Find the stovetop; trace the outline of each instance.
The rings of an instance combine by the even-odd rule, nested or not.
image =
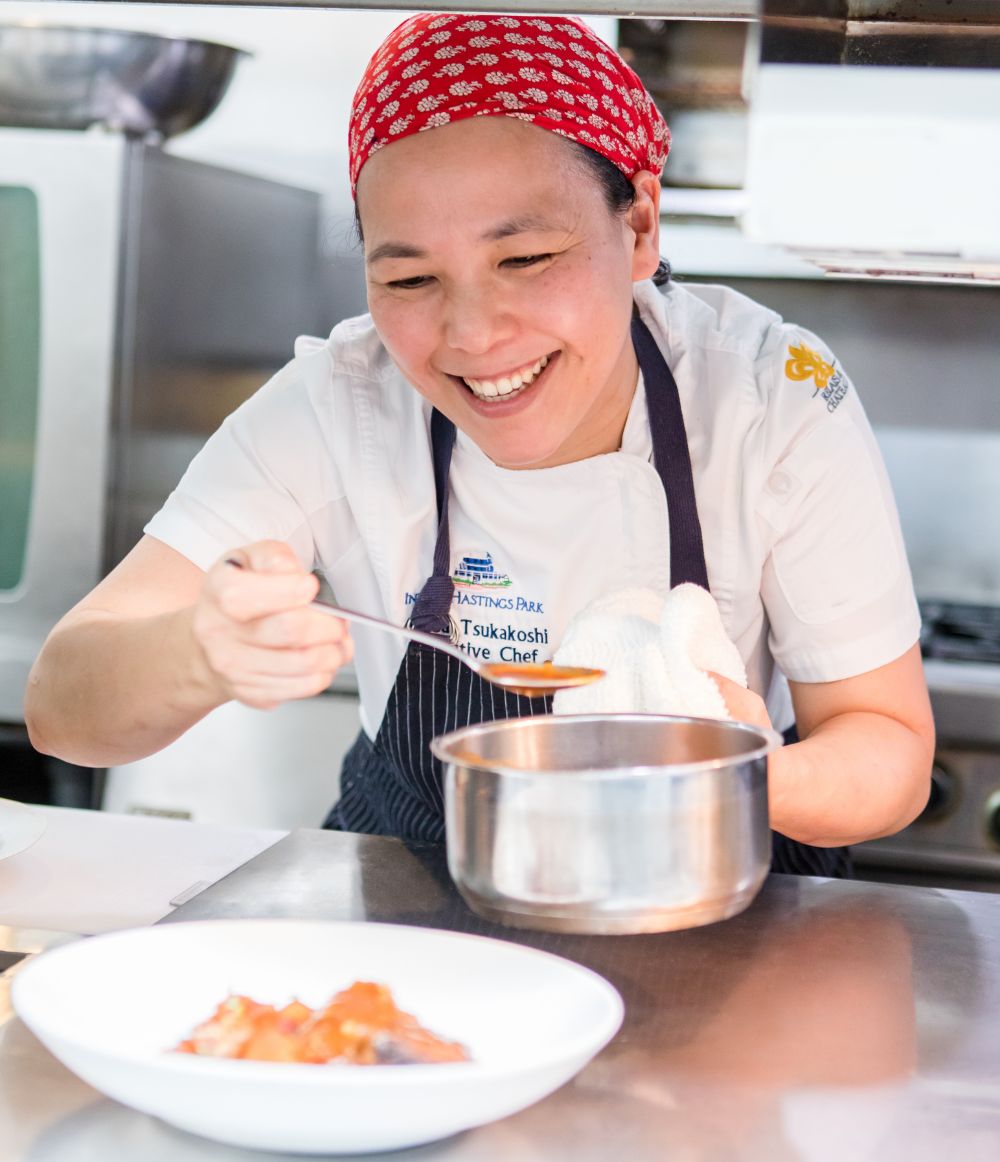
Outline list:
[[[922,618],[921,649],[925,658],[983,663],[1000,663],[1000,606],[941,601],[921,601],[920,606]]]
[[[939,600],[925,600],[920,603],[922,618],[921,645],[938,737],[931,793],[926,809],[914,823],[897,834],[857,846],[854,854],[859,866],[872,865],[938,875],[965,875],[989,880],[1000,888],[1000,639],[1000,606]]]

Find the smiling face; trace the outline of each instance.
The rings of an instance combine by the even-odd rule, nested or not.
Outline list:
[[[629,335],[633,282],[650,276],[658,266],[658,179],[645,172],[633,179],[637,203],[625,214],[612,213],[600,183],[569,144],[553,133],[514,119],[490,116],[470,119],[402,139],[375,154],[362,169],[357,189],[359,217],[364,231],[369,305],[375,325],[391,356],[413,386],[500,466],[539,469],[618,449],[639,370]]]

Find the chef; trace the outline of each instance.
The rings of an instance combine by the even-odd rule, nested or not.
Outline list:
[[[570,618],[603,595],[638,586],[662,595],[684,581],[708,588],[747,669],[749,688],[718,679],[731,715],[786,731],[789,743],[770,759],[769,802],[777,870],[842,875],[845,845],[901,829],[927,801],[934,733],[918,648],[918,615],[892,498],[862,406],[840,362],[817,337],[731,290],[675,283],[660,260],[659,195],[670,134],[649,93],[618,54],[575,18],[423,13],[405,20],[377,50],[358,86],[349,124],[350,181],[364,248],[370,314],[340,323],[326,340],[300,339],[292,362],[221,425],[127,558],[54,629],[32,672],[25,708],[37,748],[87,766],[122,764],[161,749],[226,700],[263,708],[320,693],[354,652],[344,624],[309,607],[323,573],[342,604],[455,638],[470,655],[493,661],[540,661],[553,657]],[[430,737],[470,721],[540,712],[539,703],[497,690],[439,651],[359,628],[354,631],[363,730],[347,757],[328,827],[430,840],[443,838],[441,772],[427,750]]]

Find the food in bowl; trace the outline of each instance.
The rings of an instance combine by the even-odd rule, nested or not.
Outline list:
[[[325,1007],[314,1009],[297,1000],[279,1008],[233,993],[220,1003],[214,1014],[200,1024],[175,1050],[196,1055],[261,1061],[315,1064],[342,1063],[358,1065],[401,1064],[439,1064],[471,1060],[464,1045],[442,1039],[421,1025],[414,1016],[398,1008],[388,987],[374,982],[358,981],[335,995]]]

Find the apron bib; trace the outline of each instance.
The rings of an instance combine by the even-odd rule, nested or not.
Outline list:
[[[500,690],[454,658],[421,643],[411,642],[407,647],[374,742],[362,730],[343,760],[340,797],[324,824],[327,828],[435,842],[445,840],[442,767],[429,750],[430,739],[466,725],[551,712],[551,698],[532,699]],[[654,465],[665,490],[669,520],[671,587],[688,581],[709,588],[689,452],[678,390],[670,370],[646,325],[636,316],[632,324],[632,339],[645,383]],[[448,476],[456,432],[451,422],[435,409],[430,420],[438,519],[433,571],[418,596],[409,622],[415,628],[446,636],[454,633],[450,611],[455,587],[451,577]],[[772,871],[840,877],[850,870],[845,849],[813,848],[774,833]]]

